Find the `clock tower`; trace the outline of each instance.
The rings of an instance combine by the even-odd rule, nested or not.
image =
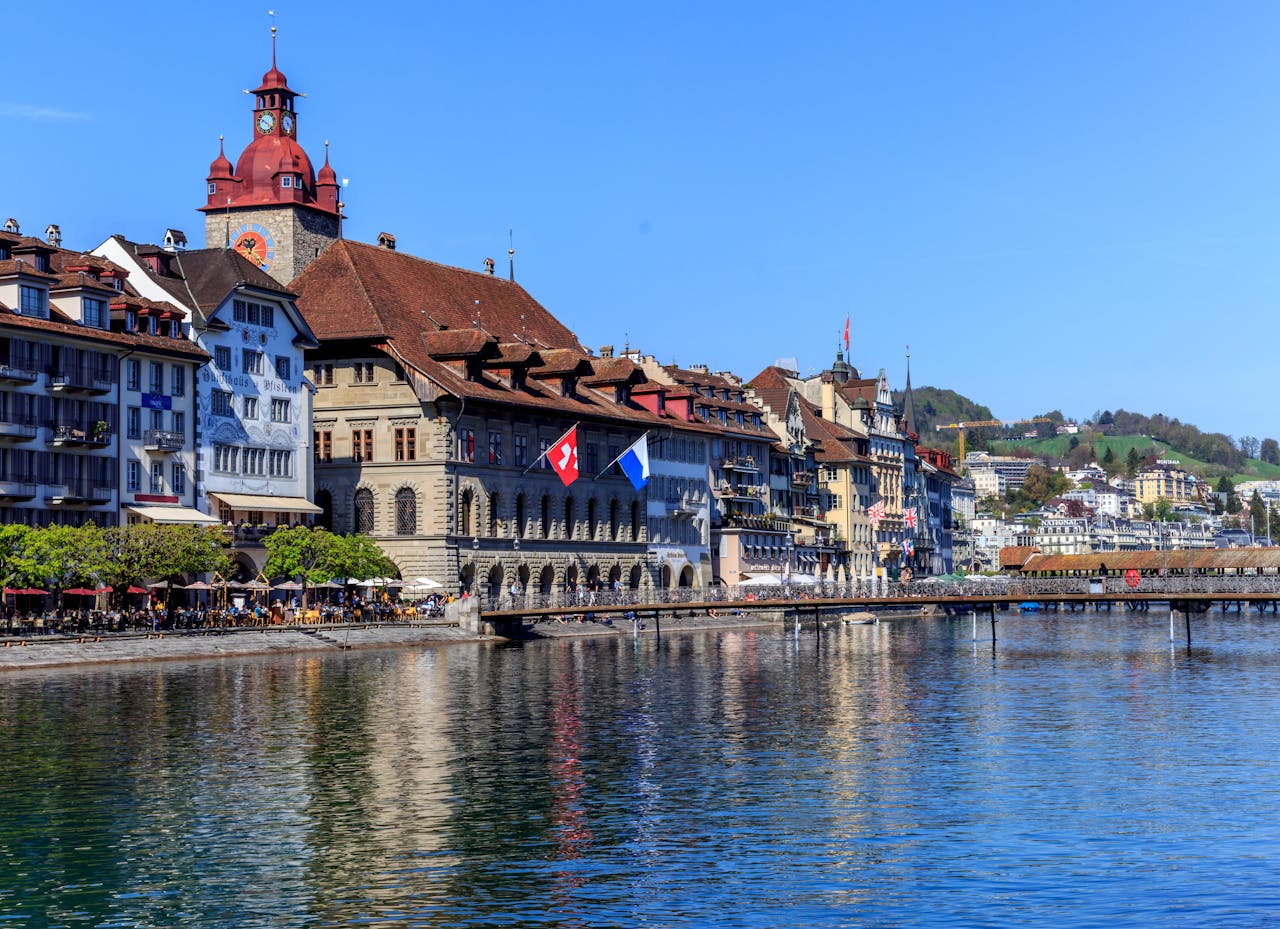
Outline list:
[[[220,153],[211,165],[207,181],[207,203],[199,208],[206,215],[206,248],[232,247],[283,284],[287,284],[339,236],[341,218],[338,181],[329,163],[327,141],[324,164],[318,173],[297,140],[296,92],[290,88],[284,75],[276,66],[276,28],[272,26],[272,66],[253,93],[252,138],[233,168],[220,141]]]

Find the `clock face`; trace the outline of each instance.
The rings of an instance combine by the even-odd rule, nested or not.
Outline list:
[[[294,129],[294,121],[292,116],[288,114],[284,114],[281,119],[281,127],[284,133],[288,134],[292,134]]]
[[[263,133],[267,133],[271,131],[275,124],[275,116],[270,112],[262,112],[259,116],[257,122],[258,129]]]
[[[233,231],[232,248],[262,270],[267,271],[274,259],[274,239],[265,227],[257,223],[246,223]]]

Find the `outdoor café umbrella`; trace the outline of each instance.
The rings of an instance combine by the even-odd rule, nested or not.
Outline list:
[[[204,591],[213,590],[212,586],[205,582],[201,581],[196,581],[191,584],[185,585],[182,589],[200,591]]]
[[[257,591],[265,591],[271,589],[269,584],[258,581],[252,581],[242,585],[242,589]]]
[[[19,592],[26,595],[48,595],[49,591],[36,588],[29,588],[19,591]]]
[[[431,589],[442,589],[444,585],[429,577],[419,577],[414,580],[411,585],[412,588]]]
[[[136,595],[137,594],[144,594],[148,592],[145,588],[131,585],[126,589],[126,594]]]
[[[165,579],[160,581],[154,582],[146,586],[155,589],[168,589],[172,587],[179,587],[182,585],[174,585]]]
[[[63,595],[82,596],[96,596],[97,590],[81,587],[74,588],[63,590]]]
[[[303,590],[303,585],[295,581],[289,581],[287,582],[281,583],[274,586],[274,589],[281,590]]]

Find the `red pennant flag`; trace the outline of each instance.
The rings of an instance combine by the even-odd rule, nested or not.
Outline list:
[[[849,331],[850,321],[849,315],[847,315],[843,335],[846,354],[849,351],[850,343]]]
[[[579,476],[578,454],[576,432],[575,425],[547,453],[552,468],[566,487],[572,484]]]

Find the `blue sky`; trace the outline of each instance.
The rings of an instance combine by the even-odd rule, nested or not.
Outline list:
[[[909,343],[914,384],[952,387],[1011,419],[1058,408],[1077,417],[1107,407],[1173,415],[1212,431],[1263,436],[1280,434],[1266,387],[1279,264],[1277,3],[1145,2],[561,4],[540,11],[531,5],[278,4],[279,65],[299,91],[299,139],[319,165],[327,138],[338,175],[349,178],[346,234],[366,242],[393,231],[402,251],[478,270],[488,255],[505,271],[508,227],[514,229],[517,278],[588,345],[629,344],[681,365],[700,362],[748,376],[780,357],[794,357],[805,374],[831,363],[846,313],[852,317],[853,364],[902,384]],[[67,245],[89,248],[111,232],[150,242],[175,225],[201,245],[204,180],[223,132],[232,161],[250,138],[250,99],[242,94],[269,68],[269,6],[139,3],[123,15],[92,4],[65,3],[55,19],[32,3],[5,10],[7,80],[0,89],[0,210],[35,235],[56,221]]]

